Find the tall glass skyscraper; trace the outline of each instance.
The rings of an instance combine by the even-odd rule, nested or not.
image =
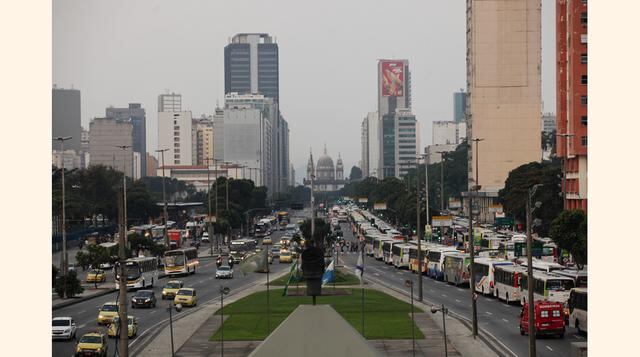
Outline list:
[[[268,34],[260,33],[245,33],[235,35],[225,49],[225,93],[252,94],[261,94],[267,97],[273,98],[276,104],[279,100],[278,46]]]
[[[466,114],[466,93],[462,91],[454,93],[454,121],[458,123],[466,121],[465,112]]]

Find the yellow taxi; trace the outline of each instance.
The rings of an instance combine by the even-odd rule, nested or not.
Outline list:
[[[74,357],[87,356],[107,356],[107,350],[108,348],[106,339],[104,333],[95,332],[91,332],[83,335],[78,342],[75,349]]]
[[[118,315],[118,306],[116,302],[105,302],[99,310],[99,314],[97,320],[98,324],[108,324],[112,322],[114,318]]]
[[[282,263],[291,263],[292,261],[292,256],[291,252],[287,251],[281,251],[279,258],[279,262]]]
[[[272,239],[269,237],[265,237],[264,239],[263,237],[262,244],[265,245],[271,245],[272,243]]]
[[[137,335],[138,329],[138,321],[136,317],[132,316],[128,316],[127,322],[128,330],[128,337],[131,338]],[[108,337],[119,337],[119,317],[115,317],[113,321],[109,326],[108,331]]]
[[[179,280],[172,280],[168,282],[167,282],[163,288],[162,293],[162,299],[173,299],[178,291],[179,289],[183,287],[183,282]]]
[[[104,282],[106,281],[106,275],[105,271],[98,269],[93,269],[88,272],[87,272],[85,280],[87,283]]]
[[[176,294],[173,305],[181,304],[183,306],[197,306],[197,299],[196,290],[192,288],[181,288]]]

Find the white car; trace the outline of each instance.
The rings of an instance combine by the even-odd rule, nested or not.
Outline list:
[[[54,317],[52,321],[52,339],[66,339],[70,340],[74,338],[76,334],[76,324],[74,320],[70,317]]]
[[[204,232],[201,238],[201,242],[204,243],[210,243],[210,240],[208,232]]]
[[[232,269],[228,266],[221,266],[217,268],[215,277],[216,279],[221,278],[227,278],[232,279],[233,277],[233,269]]]

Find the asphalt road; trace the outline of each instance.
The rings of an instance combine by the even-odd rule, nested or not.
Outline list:
[[[479,296],[477,300],[478,327],[493,335],[515,354],[519,356],[528,356],[528,336],[520,335],[518,324],[521,305],[509,305],[492,297]],[[425,301],[444,305],[457,314],[471,319],[471,291],[467,288],[461,288],[423,276],[423,295]],[[404,286],[405,279],[412,279],[417,280],[417,275],[408,270],[398,269],[392,265],[388,265],[371,257],[365,256],[364,266],[365,264],[364,278],[405,291],[408,296],[410,291]],[[538,356],[570,356],[570,342],[586,342],[587,338],[578,334],[576,329],[567,327],[565,338],[545,337],[538,338],[536,346]],[[354,269],[357,261],[357,254],[347,254],[340,255],[341,262]],[[342,223],[341,228],[344,233],[344,238],[349,241],[354,241],[355,239],[348,224]],[[417,294],[417,283],[414,283],[414,294]]]
[[[199,268],[197,269],[196,274],[172,278],[183,280],[185,287],[192,287],[196,289],[199,298],[198,305],[194,308],[185,307],[180,314],[173,309],[173,316],[174,320],[193,309],[197,309],[208,301],[219,299],[219,287],[223,284],[231,289],[231,294],[238,290],[251,286],[264,277],[264,273],[250,273],[245,277],[235,268],[234,279],[224,280],[215,279],[216,264],[214,259],[201,259]],[[138,337],[129,340],[130,352],[149,341],[148,337],[152,337],[154,333],[167,326],[169,315],[165,308],[173,301],[167,300],[161,300],[161,292],[163,286],[170,278],[160,278],[153,288],[159,301],[156,308],[145,308],[131,309],[128,303],[127,313],[138,318],[139,326]],[[85,333],[98,330],[107,333],[107,327],[98,325],[96,321],[98,314],[98,310],[103,303],[117,300],[117,295],[114,293],[85,301],[54,311],[52,316],[70,316],[74,318],[78,327],[77,334],[78,338]],[[52,341],[52,356],[73,356],[75,346],[75,341]],[[277,258],[270,267],[271,273],[275,274],[290,268],[290,264],[279,264]],[[117,339],[109,339],[109,355],[113,355]],[[276,241],[285,231],[275,231],[271,236]],[[135,292],[129,290],[127,294],[129,301]],[[112,276],[110,276],[109,284],[114,284]],[[238,267],[237,263],[234,268]]]

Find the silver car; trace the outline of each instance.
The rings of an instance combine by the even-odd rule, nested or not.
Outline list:
[[[221,266],[217,268],[215,277],[216,279],[220,278],[231,279],[233,278],[233,269],[228,266]]]
[[[52,339],[66,339],[70,340],[74,338],[76,334],[76,324],[72,317],[54,317],[52,321]]]

